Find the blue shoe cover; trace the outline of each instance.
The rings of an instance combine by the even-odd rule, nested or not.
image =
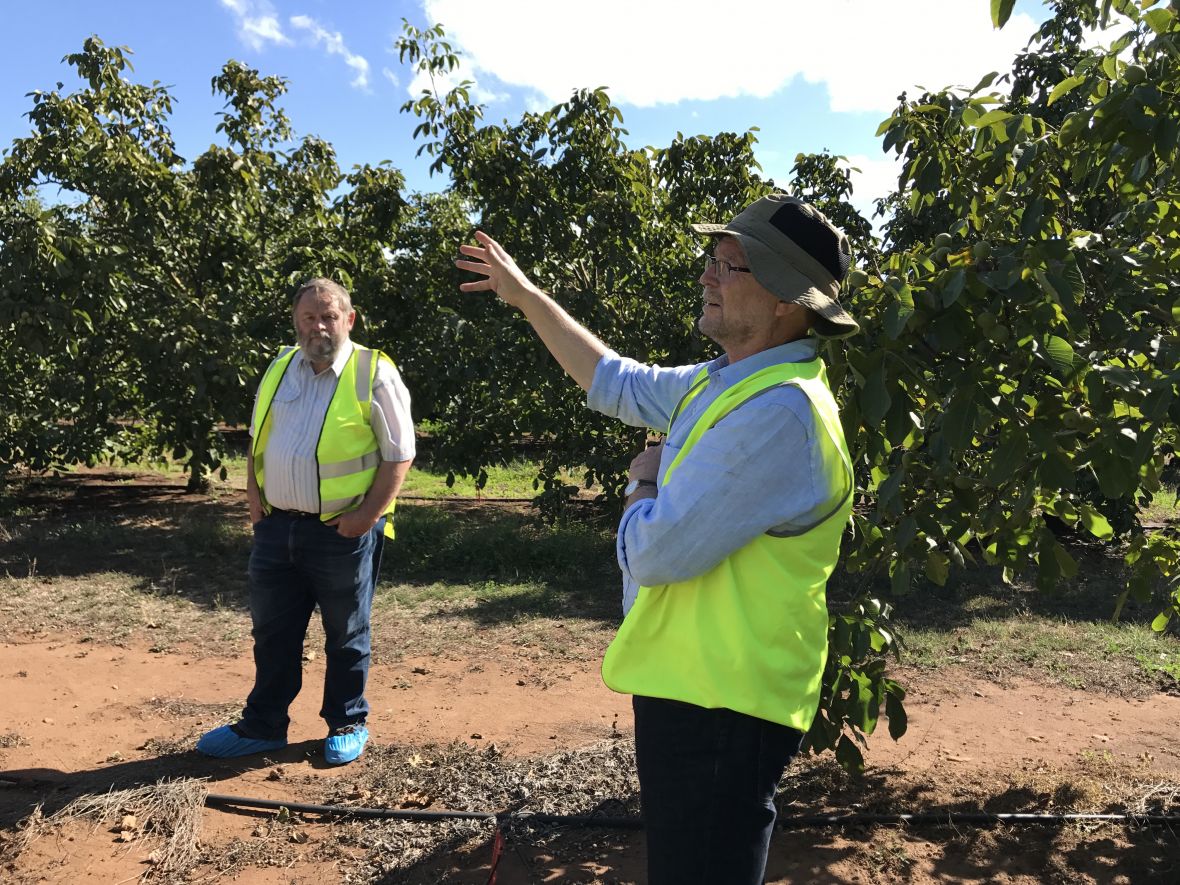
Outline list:
[[[229,725],[225,725],[204,734],[197,743],[196,751],[205,755],[218,758],[230,758],[281,749],[287,745],[287,740],[263,740],[241,736]]]
[[[337,765],[350,763],[359,757],[362,753],[369,736],[367,728],[363,725],[352,725],[341,729],[337,729],[326,739],[324,751],[325,759],[329,764]]]

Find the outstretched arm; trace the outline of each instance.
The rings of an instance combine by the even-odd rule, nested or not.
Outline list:
[[[460,245],[459,252],[472,260],[455,260],[456,268],[483,275],[483,279],[461,284],[460,289],[465,292],[493,291],[505,302],[523,313],[548,349],[571,378],[585,390],[590,389],[599,360],[607,350],[606,346],[583,326],[578,323],[546,293],[533,284],[517,266],[511,257],[496,241],[481,231],[476,231],[475,237],[479,245]]]

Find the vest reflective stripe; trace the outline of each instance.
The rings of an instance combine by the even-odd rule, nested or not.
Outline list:
[[[344,477],[352,473],[359,473],[379,466],[381,459],[379,450],[375,450],[360,457],[332,463],[320,463],[319,468],[320,479],[327,479]]]
[[[666,585],[642,588],[603,660],[602,674],[607,685],[616,691],[677,700],[708,708],[725,708],[806,731],[816,714],[827,651],[826,581],[836,566],[841,535],[852,508],[851,462],[821,360],[781,365],[761,370],[723,393],[700,415],[662,480],[668,484],[684,456],[724,416],[764,390],[783,384],[794,384],[808,397],[817,418],[818,445],[824,446],[827,488],[841,488],[842,502],[830,516],[804,533],[783,538],[763,533],[700,576]],[[674,414],[704,388],[695,383]]]
[[[380,352],[357,346],[343,368],[322,424],[316,449],[320,519],[327,522],[345,512],[359,508],[373,481],[381,461],[380,450],[370,424],[372,388],[379,360],[390,358]],[[264,375],[259,387],[254,416],[255,436],[253,446],[255,475],[266,512],[271,509],[265,497],[265,451],[271,428],[271,404],[283,378],[293,362],[298,347],[288,347],[283,349]],[[393,520],[394,504],[386,514],[385,535],[394,538]]]
[[[356,372],[356,395],[358,402],[371,402],[371,394],[372,380],[375,375],[373,356],[373,351],[366,349],[354,349],[354,356],[357,361]]]
[[[362,494],[349,498],[345,498],[323,501],[320,507],[328,513],[323,519],[330,519],[344,512],[359,508],[364,499],[364,495]]]

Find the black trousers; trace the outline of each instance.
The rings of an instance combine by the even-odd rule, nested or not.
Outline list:
[[[776,814],[774,795],[785,767],[799,750],[804,735],[797,730],[725,709],[707,709],[671,700],[634,696],[636,756],[647,845],[649,885],[761,885]]]

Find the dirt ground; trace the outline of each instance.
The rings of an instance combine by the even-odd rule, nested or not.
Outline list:
[[[498,833],[492,821],[381,821],[200,803],[205,793],[275,801],[428,811],[519,812],[635,819],[639,806],[632,762],[630,701],[604,687],[596,670],[609,630],[581,632],[552,619],[544,643],[526,638],[530,624],[502,618],[494,627],[400,619],[397,607],[382,609],[368,694],[372,739],[361,761],[335,769],[322,762],[323,723],[317,718],[323,674],[322,635],[309,635],[303,692],[292,709],[291,745],[275,754],[222,761],[202,758],[191,749],[203,731],[235,719],[252,677],[247,619],[240,599],[214,600],[171,622],[156,593],[185,589],[175,553],[163,547],[178,524],[207,528],[245,515],[240,491],[211,499],[182,493],[176,478],[83,472],[25,489],[25,503],[43,519],[73,518],[68,533],[90,532],[76,555],[86,567],[38,565],[36,546],[2,555],[13,595],[0,624],[0,881],[18,883],[234,882],[255,883],[377,882],[403,885],[643,882],[644,844],[641,830],[607,827],[554,827],[518,819]],[[1179,696],[1143,688],[1133,699],[1119,683],[1077,690],[1002,673],[993,677],[950,662],[933,669],[890,671],[907,687],[908,732],[895,744],[883,728],[869,739],[863,777],[849,777],[828,756],[795,760],[784,780],[779,809],[785,821],[823,814],[1086,813],[1180,814]],[[886,825],[863,823],[784,827],[773,839],[767,878],[772,883],[1131,883],[1180,881],[1180,838],[1169,828],[1116,823]],[[203,548],[185,554],[196,586],[240,575],[241,541],[208,531]],[[138,590],[103,579],[106,567],[134,574]],[[87,796],[101,814],[70,813]],[[11,542],[19,514],[0,528]],[[159,564],[127,558],[159,551]],[[172,866],[176,846],[189,852]],[[78,522],[91,513],[109,522]]]
[[[358,764],[330,769],[321,760],[322,725],[317,716],[323,659],[308,661],[304,691],[294,706],[290,747],[271,755],[227,762],[203,759],[190,750],[202,730],[232,718],[252,673],[245,646],[237,657],[206,657],[182,648],[153,653],[148,642],[120,647],[78,637],[37,637],[0,646],[0,821],[7,836],[7,864],[0,878],[19,883],[126,883],[149,871],[156,841],[130,839],[120,826],[77,821],[47,830],[17,855],[18,825],[41,802],[47,815],[77,795],[178,777],[208,778],[213,793],[298,802],[348,801],[441,809],[445,795],[379,796],[362,786],[397,752],[442,757],[446,745],[465,747],[471,758],[537,761],[595,747],[608,766],[629,757],[630,702],[604,688],[594,667],[578,663],[537,664],[503,648],[480,651],[478,659],[410,658],[374,666],[370,690],[372,743]],[[984,809],[989,811],[1136,810],[1174,813],[1180,761],[1173,731],[1180,718],[1180,697],[1158,694],[1144,700],[1128,700],[1017,681],[1001,687],[948,669],[923,680],[907,701],[909,733],[897,744],[881,733],[870,739],[865,778],[853,783],[806,759],[793,767],[784,787],[784,815],[871,810],[910,812]],[[1180,880],[1180,842],[1168,829],[1072,824],[1050,826],[936,827],[850,826],[789,830],[776,834],[768,874],[771,882],[1172,882]],[[373,866],[383,843],[361,825],[305,816],[279,823],[275,813],[207,808],[200,814],[202,862],[189,874],[192,881],[303,883],[333,881],[488,883],[494,851],[490,830],[477,829],[408,865]],[[510,839],[499,857],[496,881],[504,885],[540,882],[641,882],[643,837],[631,831],[579,829],[540,839]],[[419,824],[397,822],[403,835]]]

